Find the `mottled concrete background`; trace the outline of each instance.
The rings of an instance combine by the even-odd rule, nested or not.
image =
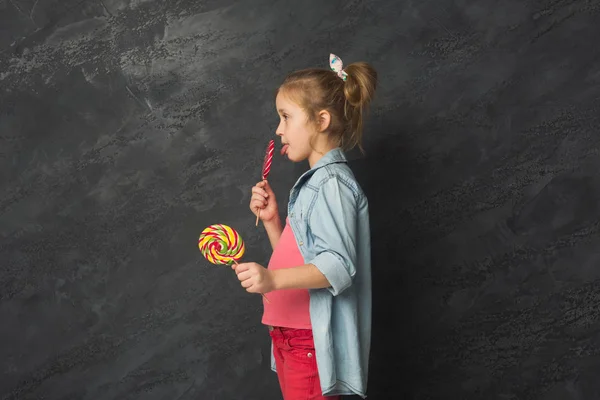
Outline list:
[[[229,269],[207,264],[195,245],[202,228],[217,221],[237,227],[248,244],[247,261],[268,262],[269,243],[248,209],[250,188],[260,177],[263,150],[277,123],[272,93],[285,75],[296,68],[327,65],[330,51],[348,62],[369,60],[380,72],[380,86],[365,133],[367,157],[352,154],[352,166],[371,201],[373,234],[374,334],[369,393],[371,399],[549,399],[600,399],[600,159],[600,1],[441,1],[289,1],[0,0],[0,399],[279,399],[276,377],[269,369],[269,338],[260,324],[261,298],[244,292]],[[283,212],[289,189],[306,165],[291,165],[277,156],[271,176]]]

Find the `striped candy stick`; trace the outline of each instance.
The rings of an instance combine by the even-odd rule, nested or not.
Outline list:
[[[262,174],[262,181],[266,180],[270,172],[273,158],[274,151],[274,147],[275,143],[274,140],[270,140],[267,147],[263,163]],[[260,213],[261,209],[259,207],[256,222],[256,226],[258,226],[259,219],[260,217]]]
[[[207,260],[214,264],[223,264],[230,265],[232,262],[239,266],[237,261],[242,257],[245,252],[245,245],[239,233],[229,226],[222,224],[214,224],[202,230],[198,243],[199,249]],[[270,302],[265,295],[261,293],[267,302]]]

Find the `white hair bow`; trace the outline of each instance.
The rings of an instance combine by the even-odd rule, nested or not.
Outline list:
[[[339,77],[345,81],[346,81],[347,77],[347,73],[343,70],[343,63],[341,59],[337,56],[333,54],[330,54],[330,66],[333,71],[336,72]]]

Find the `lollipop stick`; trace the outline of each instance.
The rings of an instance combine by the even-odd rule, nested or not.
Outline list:
[[[261,293],[262,297],[269,303],[270,303],[269,299],[267,298],[265,294]],[[232,258],[233,262],[237,265],[236,266],[240,264],[236,261],[236,260]]]

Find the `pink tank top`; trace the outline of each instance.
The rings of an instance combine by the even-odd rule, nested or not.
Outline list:
[[[267,296],[269,299],[270,303],[263,300],[264,309],[262,323],[267,325],[300,329],[311,329],[310,313],[309,308],[309,294],[307,289],[286,289],[269,292]],[[268,264],[268,269],[273,270],[298,266],[306,264],[300,252],[293,233],[289,224],[289,219],[286,218],[286,223],[281,236]]]

